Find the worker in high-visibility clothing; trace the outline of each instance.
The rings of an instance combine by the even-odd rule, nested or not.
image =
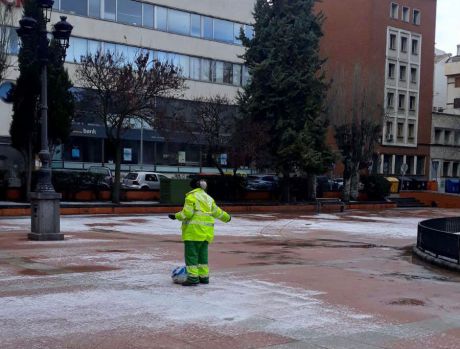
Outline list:
[[[186,194],[185,203],[183,209],[179,212],[175,214],[169,214],[169,218],[178,220],[182,222],[182,240],[184,241],[185,259],[187,274],[187,280],[181,285],[186,286],[195,286],[200,283],[205,284],[209,284],[208,248],[208,244],[212,242],[214,237],[214,223],[216,218],[226,223],[231,220],[231,216],[216,205],[214,199],[206,193],[207,185],[206,180],[192,180],[191,185],[194,189]]]

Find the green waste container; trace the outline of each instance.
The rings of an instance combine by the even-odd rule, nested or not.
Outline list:
[[[183,205],[185,200],[185,194],[192,190],[190,186],[190,179],[171,179],[161,179],[160,186],[160,203],[167,204],[172,204]]]

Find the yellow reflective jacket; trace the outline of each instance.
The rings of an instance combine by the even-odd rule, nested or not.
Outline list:
[[[214,237],[214,223],[216,218],[226,223],[226,222],[230,221],[230,215],[217,206],[213,198],[206,193],[203,189],[197,188],[186,194],[185,203],[183,209],[179,212],[175,214],[176,219],[182,222],[182,240],[187,241],[207,241],[211,243]]]

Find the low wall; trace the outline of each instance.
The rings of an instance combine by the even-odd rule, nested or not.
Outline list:
[[[432,191],[404,191],[399,193],[401,198],[414,198],[423,203],[429,206],[434,206],[433,203],[438,207],[443,208],[460,208],[460,195],[456,194],[443,193]]]
[[[159,205],[155,204],[149,205],[145,204],[127,205],[117,205],[107,204],[98,206],[81,204],[61,206],[60,211],[61,215],[81,215],[112,214],[116,215],[123,214],[165,214],[179,211],[183,206],[171,205]],[[287,205],[278,205],[270,204],[264,205],[260,204],[222,204],[221,207],[225,210],[231,213],[291,213],[295,214],[302,213],[312,213],[316,212],[316,205],[313,203],[309,204]],[[346,205],[346,209],[373,210],[379,210],[397,207],[395,203],[368,203],[364,202],[362,203],[354,203]],[[28,204],[0,208],[0,216],[30,216],[30,208]],[[328,205],[321,208],[321,212],[340,212],[340,205]]]

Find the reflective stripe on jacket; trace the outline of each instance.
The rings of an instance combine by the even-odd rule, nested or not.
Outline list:
[[[228,222],[230,219],[230,215],[217,206],[213,198],[206,193],[203,189],[197,188],[186,194],[185,203],[183,209],[179,212],[175,214],[176,219],[182,221],[182,240],[187,241],[207,241],[211,243],[214,237],[214,223],[216,218],[224,222]]]

